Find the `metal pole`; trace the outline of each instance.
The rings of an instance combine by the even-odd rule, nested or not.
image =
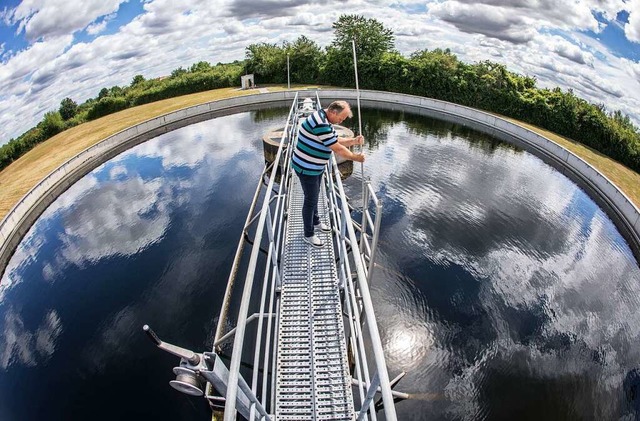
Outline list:
[[[373,229],[373,235],[371,251],[369,265],[367,274],[370,285],[372,281],[372,274],[374,267],[374,263],[375,257],[377,250],[377,244],[379,236],[379,232],[381,221],[382,205],[375,195],[375,194],[371,189],[370,183],[367,183],[367,187],[373,195],[374,204],[376,208],[376,212],[375,221]]]
[[[231,297],[235,281],[243,251],[245,242],[243,240],[244,230],[247,228],[258,200],[261,188],[261,183],[258,183],[245,223],[243,230],[240,236],[239,245],[235,255],[230,274],[229,280],[227,284],[219,318],[215,333],[214,344],[219,342],[223,334],[227,319],[227,315],[229,310]],[[215,345],[213,350],[215,353]]]
[[[288,85],[288,89],[290,89],[290,75],[289,58],[289,53],[287,53],[287,73]]]
[[[359,85],[358,76],[357,61],[355,44],[355,40],[352,40],[353,55],[354,63],[355,79],[357,98],[358,120],[358,134],[362,134],[361,114],[360,109],[360,100]],[[362,151],[362,146],[359,150]]]
[[[352,43],[354,66],[355,75],[356,93],[357,102],[358,124],[358,135],[362,135],[362,128],[359,85],[357,63],[357,57],[356,52],[355,39],[352,39]],[[364,165],[361,161],[361,165],[360,167],[361,171],[362,187],[362,201],[363,199],[362,208],[363,216],[361,238],[361,245],[366,234],[365,219],[364,213],[367,206],[366,192],[365,187]],[[363,145],[359,149],[360,153],[363,153]]]
[[[373,377],[370,385],[365,399],[362,404],[360,412],[358,416],[357,421],[361,421],[365,419],[369,406],[371,405],[376,392],[380,384],[378,373],[376,372]],[[375,413],[375,409],[376,408],[372,407],[372,414]]]

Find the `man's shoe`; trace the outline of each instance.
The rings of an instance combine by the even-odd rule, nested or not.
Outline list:
[[[316,235],[312,235],[311,237],[303,237],[304,241],[316,248],[322,248],[324,244]]]
[[[314,229],[323,233],[329,233],[331,232],[331,228],[327,225],[321,222],[321,223],[314,226]]]

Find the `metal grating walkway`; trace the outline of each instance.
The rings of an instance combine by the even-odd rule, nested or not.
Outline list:
[[[348,363],[332,237],[331,233],[316,233],[326,243],[322,249],[316,249],[303,242],[303,227],[301,214],[303,195],[297,176],[292,175],[291,182],[290,200],[285,244],[277,340],[276,420],[352,420],[355,415]],[[320,219],[329,226],[326,208],[326,195],[322,187],[319,202]]]

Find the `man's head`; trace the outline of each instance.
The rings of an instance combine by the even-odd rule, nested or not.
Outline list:
[[[341,101],[335,101],[330,104],[329,105],[326,110],[327,115],[327,119],[330,123],[335,124],[339,124],[343,122],[347,118],[352,117],[352,113],[349,104],[345,101],[339,100]]]

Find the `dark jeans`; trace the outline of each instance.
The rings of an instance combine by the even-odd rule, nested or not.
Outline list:
[[[314,226],[320,223],[317,206],[318,202],[322,174],[316,176],[300,174],[296,172],[296,173],[299,178],[302,189],[304,193],[304,200],[302,210],[302,215],[304,226],[304,236],[307,237],[314,235]]]

